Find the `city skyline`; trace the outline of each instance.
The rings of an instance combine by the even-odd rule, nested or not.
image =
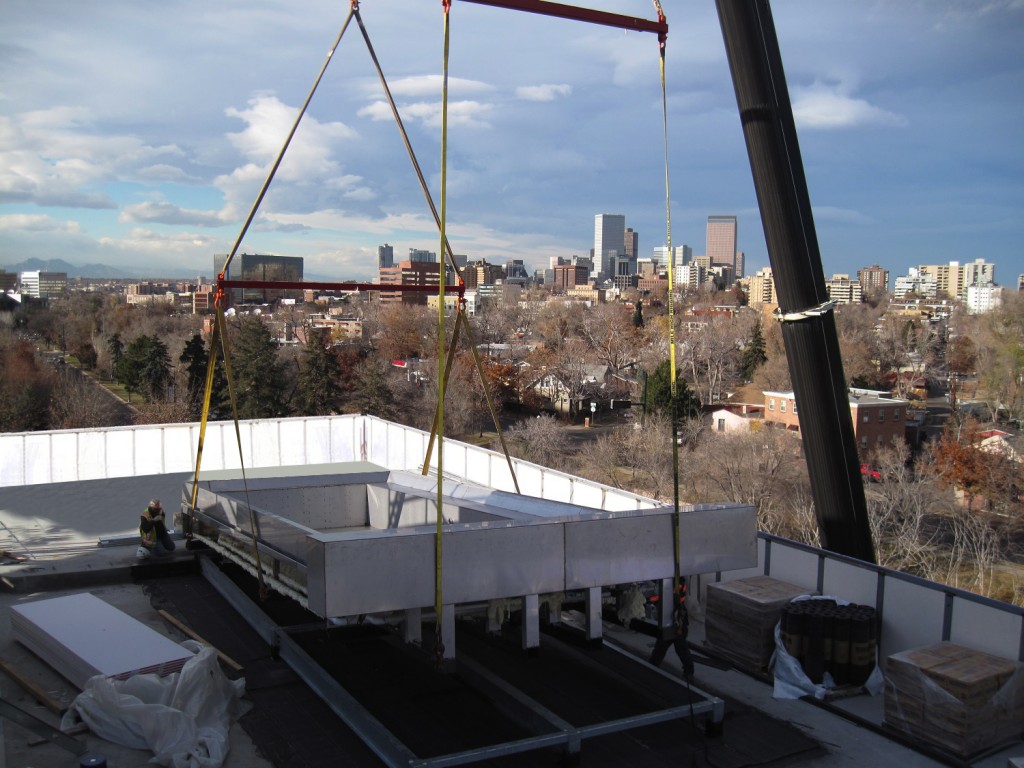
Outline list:
[[[178,275],[206,272],[212,254],[228,251],[343,18],[337,5],[312,1],[302,14],[276,0],[251,8],[193,4],[144,8],[116,0],[97,8],[12,1],[2,11],[10,42],[0,54],[0,264],[52,258]],[[1024,19],[1020,2],[843,5],[794,0],[773,7],[806,170],[825,274],[849,273],[875,262],[900,275],[913,265],[985,258],[1001,265],[997,280],[1009,286],[1023,269],[1024,148],[1019,140],[1024,63],[1017,43]],[[536,270],[556,256],[586,255],[592,246],[594,215],[618,212],[639,236],[641,259],[666,240],[663,140],[656,40],[651,36],[458,3],[453,6],[447,233],[455,251],[498,264],[517,257]],[[440,251],[433,223],[357,32],[348,30],[241,251],[304,257],[309,274],[355,279],[375,274],[378,245]],[[769,264],[715,9],[711,3],[684,10],[668,6],[667,82],[673,243],[702,253],[707,215],[736,214],[748,275]],[[440,10],[417,3],[362,12],[436,202],[439,167],[440,32]],[[650,6],[638,0],[617,0],[605,9],[650,18]]]

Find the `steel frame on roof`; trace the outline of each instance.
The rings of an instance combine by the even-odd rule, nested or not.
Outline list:
[[[430,758],[420,758],[305,652],[284,628],[278,626],[236,585],[206,557],[200,557],[201,574],[296,673],[369,748],[390,768],[437,768],[469,764],[502,756],[562,746],[568,755],[579,755],[583,740],[692,716],[705,716],[718,726],[724,719],[724,701],[696,689],[690,689],[704,697],[705,701],[667,708],[643,714],[580,727],[572,725],[515,687],[478,665],[460,661],[460,671],[476,687],[509,701],[551,727],[551,732],[535,736]]]

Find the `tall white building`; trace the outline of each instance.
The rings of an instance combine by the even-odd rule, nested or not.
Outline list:
[[[618,259],[625,257],[625,216],[617,214],[597,214],[595,218],[593,266],[592,276],[598,279],[606,279],[614,276],[615,264]]]
[[[969,313],[976,314],[988,312],[1001,304],[1003,288],[989,283],[973,285],[967,286],[964,303]]]
[[[861,303],[862,299],[862,288],[860,282],[856,280],[851,280],[849,274],[835,274],[824,282],[829,298],[841,304],[852,304]]]

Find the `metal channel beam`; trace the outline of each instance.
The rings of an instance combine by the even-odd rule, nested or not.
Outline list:
[[[73,754],[78,755],[84,754],[87,749],[86,744],[54,728],[44,721],[25,711],[0,697],[0,717],[5,718],[42,738],[47,740]]]
[[[260,611],[244,593],[207,558],[200,558],[201,573],[228,602],[298,675],[367,745],[389,768],[402,768],[411,764],[417,756],[375,718],[336,681],[332,678],[291,638],[268,617]]]
[[[667,35],[668,25],[664,18],[655,21],[597,10],[578,7],[542,0],[465,0],[478,4],[507,9],[529,12],[548,16],[591,23],[634,31],[653,32],[661,36]]]
[[[704,701],[582,727],[575,727],[529,697],[469,660],[460,658],[459,667],[466,672],[467,682],[500,694],[500,698],[518,708],[537,724],[549,723],[555,732],[431,758],[419,758],[332,678],[276,624],[258,609],[244,593],[207,558],[200,558],[201,572],[206,579],[299,676],[367,745],[390,768],[436,768],[468,764],[502,756],[562,746],[571,754],[580,753],[582,740],[690,716],[710,714],[713,722],[720,723],[724,716],[724,701],[710,696]],[[621,649],[609,645],[615,652],[626,653]]]

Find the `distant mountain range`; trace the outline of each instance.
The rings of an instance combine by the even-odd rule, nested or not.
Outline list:
[[[3,265],[0,268],[9,272],[35,271],[35,270],[66,273],[69,278],[81,277],[99,279],[195,279],[196,273],[179,273],[175,275],[163,273],[146,273],[136,269],[130,269],[102,264],[91,264],[80,266],[58,259],[44,259],[32,258],[22,262]],[[305,274],[304,279],[308,281],[319,281],[324,282],[339,279],[335,277],[312,274]],[[211,273],[204,273],[204,277],[212,279]]]
[[[68,277],[107,278],[131,278],[140,276],[136,271],[103,264],[90,264],[83,266],[79,266],[60,259],[44,259],[32,258],[22,262],[0,266],[8,272],[32,271],[36,270],[67,273]]]

